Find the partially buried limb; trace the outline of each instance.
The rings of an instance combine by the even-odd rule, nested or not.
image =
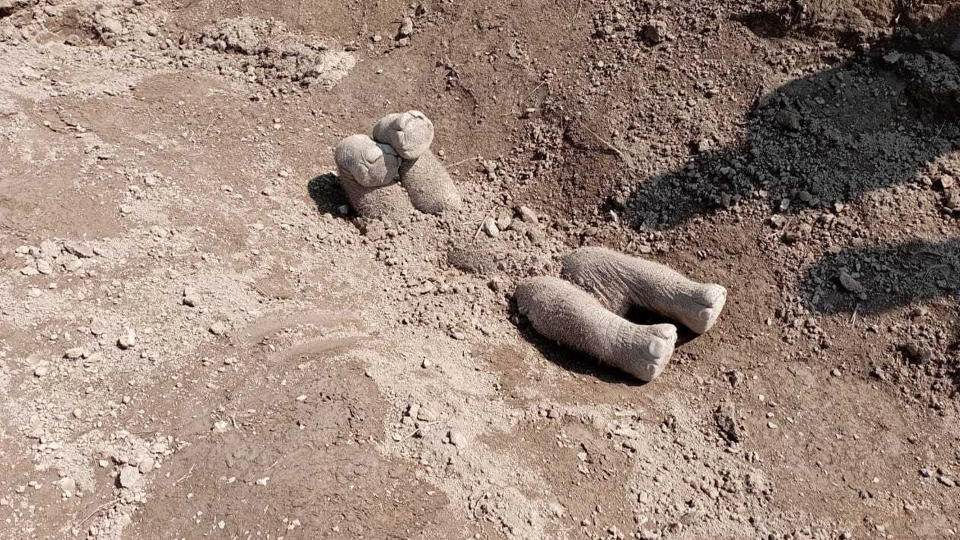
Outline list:
[[[434,125],[421,111],[412,110],[401,113],[391,113],[380,119],[373,127],[373,138],[380,143],[389,144],[403,160],[400,170],[401,182],[406,189],[414,207],[424,213],[437,214],[461,208],[462,201],[456,186],[442,162],[429,150],[434,137]]]
[[[424,213],[436,214],[461,209],[462,201],[457,188],[445,167],[431,151],[427,150],[420,158],[412,161],[404,161],[400,168],[400,177],[414,207]]]
[[[401,113],[391,113],[381,118],[374,126],[372,136],[377,142],[390,145],[403,160],[416,160],[429,150],[434,137],[434,126],[427,116],[420,111],[412,110]]]
[[[402,186],[396,182],[399,172],[399,158],[389,145],[377,143],[365,135],[355,135],[343,139],[336,148],[334,153],[338,171],[338,179],[353,207],[360,215],[370,218],[386,218],[398,220],[412,212],[413,208]]]
[[[517,287],[516,300],[520,313],[527,317],[539,334],[590,355],[603,362],[628,373],[643,381],[652,381],[660,375],[667,364],[673,352],[677,336],[676,326],[669,324],[662,324],[646,326],[635,324],[608,310],[592,295],[561,279],[550,277],[535,277],[524,281]]]
[[[633,306],[642,307],[675,320],[697,333],[704,333],[715,324],[725,304],[727,290],[719,285],[694,282],[667,266],[607,249],[590,247],[577,249],[566,256],[562,262],[562,276],[587,291],[596,295],[605,306],[622,316]]]

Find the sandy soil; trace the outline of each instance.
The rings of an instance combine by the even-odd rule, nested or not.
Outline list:
[[[0,0],[0,404],[0,538],[941,538],[960,534],[960,224],[960,7],[949,1],[746,2],[643,0],[293,2],[202,0]],[[664,376],[646,386],[537,336],[512,304],[512,290],[523,277],[558,273],[558,257],[582,245],[602,245],[666,263],[696,279],[724,284],[730,295],[721,323],[701,338],[686,334]],[[412,108],[425,110],[438,128],[434,148],[464,193],[464,210],[441,217],[416,214],[397,222],[368,221],[351,214],[336,179],[331,148],[346,135],[366,132],[381,114]],[[496,236],[479,228],[488,216],[499,224]],[[407,16],[413,24],[412,36],[397,35]]]

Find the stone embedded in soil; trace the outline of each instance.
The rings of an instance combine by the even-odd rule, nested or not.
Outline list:
[[[494,238],[498,237],[500,235],[500,231],[495,221],[492,217],[487,217],[484,221],[482,226],[484,231],[489,237]]]
[[[912,342],[908,342],[901,347],[901,350],[904,355],[912,364],[921,365],[927,363],[934,357],[929,347]]]
[[[496,224],[499,230],[503,231],[509,229],[510,226],[513,220],[513,217],[511,213],[508,209],[502,209],[498,213],[496,219]]]
[[[723,403],[717,407],[714,413],[714,420],[718,428],[720,435],[729,442],[741,442],[743,439],[743,433],[738,421],[736,411],[732,404],[728,403]]]
[[[222,336],[227,333],[228,328],[226,324],[222,322],[218,321],[210,325],[209,330],[210,333],[216,336]]]
[[[43,259],[41,259],[36,262],[37,271],[41,274],[45,275],[49,275],[53,273],[53,268],[50,262]]]
[[[451,430],[447,433],[451,444],[458,448],[464,448],[467,444],[467,440],[465,436],[460,432],[456,430]]]
[[[863,294],[865,289],[862,284],[845,271],[841,270],[839,277],[839,281],[843,288],[849,292],[858,295]]]
[[[124,465],[121,469],[119,475],[119,482],[121,487],[128,488],[136,487],[142,481],[142,477],[137,467],[130,465]]]
[[[118,338],[117,345],[122,349],[128,349],[133,348],[136,344],[136,335],[135,331],[131,328],[127,328],[122,335]]]
[[[421,421],[428,422],[432,422],[437,420],[439,416],[433,409],[426,406],[421,406],[416,414],[416,418]]]
[[[668,28],[665,22],[658,20],[651,20],[640,29],[641,35],[649,44],[658,44],[663,42],[670,38]]]
[[[414,24],[412,18],[408,17],[404,17],[398,30],[397,37],[398,39],[412,36],[414,32]]]
[[[68,476],[60,479],[57,483],[64,495],[68,497],[73,495],[76,491],[76,483],[74,479]]]
[[[196,292],[192,288],[186,287],[183,291],[182,300],[182,304],[191,307],[196,307],[199,302]]]
[[[532,224],[538,224],[538,217],[535,211],[526,206],[519,206],[518,213],[520,217],[524,222]]]

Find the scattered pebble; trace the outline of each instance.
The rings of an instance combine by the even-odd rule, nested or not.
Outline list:
[[[467,444],[467,440],[465,436],[460,432],[456,430],[451,430],[447,433],[451,444],[458,448],[464,448]]]
[[[118,339],[117,344],[121,349],[128,349],[132,348],[136,345],[137,337],[135,331],[131,328],[127,327],[124,332]]]
[[[119,475],[119,482],[122,488],[132,488],[138,485],[143,480],[138,468],[130,465],[124,465],[121,469]]]

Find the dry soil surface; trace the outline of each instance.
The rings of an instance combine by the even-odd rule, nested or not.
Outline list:
[[[0,538],[936,538],[960,535],[960,14],[949,1],[432,0],[428,1],[0,0]],[[663,377],[645,386],[536,336],[511,303],[513,286],[526,276],[558,273],[558,257],[582,245],[602,245],[669,264],[694,278],[727,285],[730,300],[718,326],[703,336],[686,335]],[[424,110],[438,127],[434,148],[464,193],[463,211],[439,217],[416,214],[397,222],[368,221],[351,214],[333,172],[332,147],[344,136],[366,132],[381,114],[412,108]]]

